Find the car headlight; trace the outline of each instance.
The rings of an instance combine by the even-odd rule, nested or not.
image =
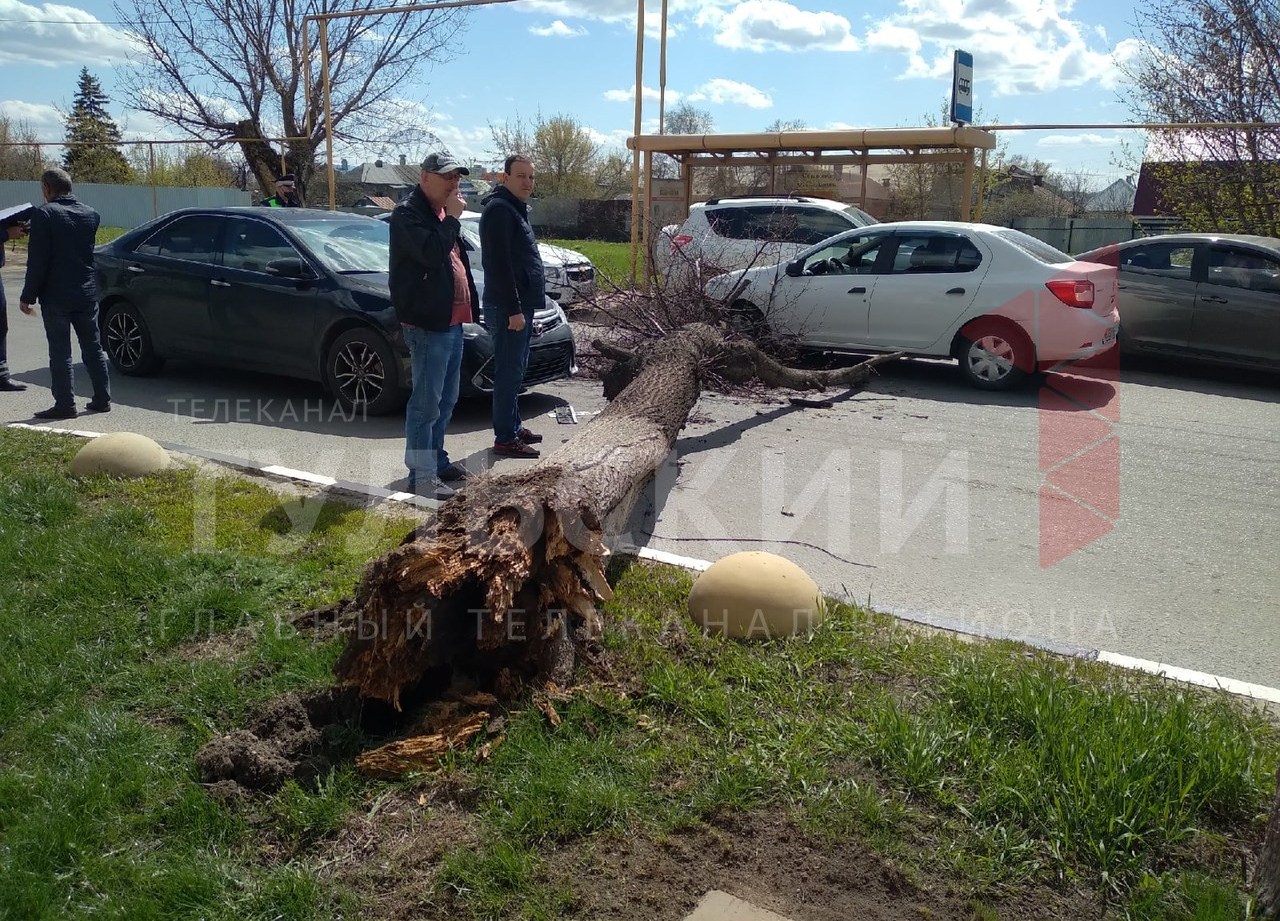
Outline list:
[[[566,279],[566,273],[563,267],[544,267],[545,280],[557,283],[563,283]]]

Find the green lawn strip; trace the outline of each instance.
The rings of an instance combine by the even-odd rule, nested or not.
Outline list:
[[[574,250],[583,254],[591,261],[596,270],[599,286],[629,288],[631,273],[631,251],[629,243],[608,242],[597,240],[568,240],[548,239],[541,242]]]
[[[202,477],[185,468],[152,480],[121,483],[97,477],[76,485],[65,475],[65,464],[82,440],[0,429],[0,613],[7,653],[0,665],[0,918],[327,918],[351,900],[316,880],[304,857],[265,865],[259,858],[259,831],[209,797],[195,781],[193,755],[211,734],[239,727],[253,705],[291,688],[326,684],[337,649],[298,636],[278,615],[348,594],[369,556],[395,545],[412,524],[365,516],[337,503],[293,503],[243,480]],[[351,806],[353,781],[339,774],[308,793],[288,787],[270,801],[279,838],[304,843],[329,832]],[[234,639],[234,657],[187,655],[194,646]]]
[[[469,792],[484,844],[454,849],[435,870],[438,893],[473,918],[556,918],[574,905],[573,885],[545,871],[554,852],[611,837],[662,837],[726,814],[779,809],[832,845],[853,836],[915,874],[943,866],[976,896],[1063,877],[1095,887],[1121,917],[1227,919],[1243,913],[1235,852],[1257,841],[1280,748],[1275,725],[1226,695],[1202,693],[1005,643],[970,644],[905,628],[888,618],[836,603],[814,635],[751,645],[703,636],[683,614],[692,574],[620,558],[612,563],[605,648],[619,681],[588,686],[558,704],[558,728],[532,706],[507,714],[504,741],[480,764],[463,751],[450,758],[441,784]],[[151,481],[72,483],[62,470],[79,441],[3,429],[0,441],[0,616],[10,654],[0,661],[0,917],[225,918],[334,918],[360,901],[316,875],[324,842],[387,787],[342,766],[312,785],[291,784],[247,810],[222,807],[194,782],[193,753],[210,735],[241,727],[254,707],[286,690],[327,684],[338,644],[314,644],[289,628],[287,614],[350,594],[364,562],[396,543],[409,528],[343,505],[282,497],[247,481],[180,470]]]
[[[917,871],[943,864],[971,884],[976,895],[1028,881],[1087,880],[1122,914],[1131,899],[1134,916],[1237,918],[1244,906],[1231,868],[1195,867],[1188,845],[1210,850],[1215,838],[1252,836],[1265,809],[1279,746],[1274,724],[1225,695],[1194,693],[1150,679],[1038,654],[1009,643],[971,644],[907,630],[882,617],[837,604],[812,638],[753,646],[704,637],[679,615],[692,576],[679,570],[640,564],[615,568],[617,595],[609,605],[607,643],[645,690],[627,698],[601,693],[577,699],[554,731],[536,713],[516,719],[507,742],[475,773],[487,834],[484,848],[452,854],[442,884],[463,898],[475,917],[540,916],[522,901],[526,887],[540,888],[540,857],[549,848],[600,834],[660,835],[721,813],[768,807],[788,809],[814,834],[835,840],[854,833]]]

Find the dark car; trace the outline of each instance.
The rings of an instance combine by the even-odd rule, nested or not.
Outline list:
[[[1162,354],[1239,367],[1280,369],[1280,239],[1248,235],[1210,234],[1174,234],[1149,237],[1103,247],[1078,256],[1079,260],[1116,266],[1120,319],[1119,341],[1122,352]]]
[[[308,209],[245,208],[175,210],[95,250],[101,295],[100,314],[104,347],[115,368],[127,375],[152,374],[170,356],[320,381],[345,408],[376,414],[393,412],[405,402],[410,385],[409,355],[388,296],[389,226],[365,216]],[[550,299],[536,315],[525,387],[565,377],[575,371],[573,334],[561,309]],[[492,341],[480,323],[464,325],[463,394],[476,395],[492,391]]]

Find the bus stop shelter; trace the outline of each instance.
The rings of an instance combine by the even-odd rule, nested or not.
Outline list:
[[[647,263],[650,255],[649,241],[654,207],[659,201],[680,204],[685,215],[693,202],[694,176],[697,169],[733,167],[764,167],[768,172],[770,194],[776,191],[779,167],[852,166],[860,168],[861,184],[860,207],[866,207],[867,171],[871,165],[909,163],[962,164],[961,220],[969,220],[977,153],[996,148],[996,137],[990,132],[968,126],[945,127],[852,129],[833,131],[789,131],[751,134],[639,135],[628,138],[627,147],[641,156],[646,220],[641,220],[641,188],[632,187],[631,236],[633,273],[638,253],[643,252]],[[654,157],[658,154],[668,155],[680,165],[680,194],[655,198]]]

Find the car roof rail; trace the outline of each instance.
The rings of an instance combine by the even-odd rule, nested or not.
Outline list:
[[[810,202],[818,200],[813,197],[793,192],[788,193],[760,193],[728,195],[708,199],[704,204],[713,205],[727,201],[747,199],[772,199]]]

